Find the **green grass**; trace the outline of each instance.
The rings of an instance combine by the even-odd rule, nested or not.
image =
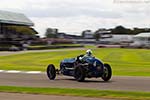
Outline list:
[[[56,44],[52,45],[34,45],[32,46],[32,45],[28,47],[33,47],[33,48],[36,47],[45,47],[50,46],[48,47],[53,46],[81,46],[81,44]]]
[[[134,92],[124,91],[120,91],[104,90],[100,90],[84,89],[75,89],[59,88],[41,88],[37,87],[39,88],[31,87],[22,87],[6,86],[0,86],[0,92],[18,93],[37,94],[54,95],[76,96],[90,97],[105,98],[119,99],[124,100],[150,100],[150,92]]]
[[[56,46],[81,46],[81,44],[53,44]]]
[[[111,64],[113,71],[113,75],[130,76],[150,76],[150,50],[146,49],[128,49],[112,48],[110,49],[106,48],[102,48],[98,49],[94,48],[93,52],[95,56],[99,58],[104,62]],[[58,67],[61,60],[62,60],[65,58],[70,58],[75,57],[80,54],[84,54],[85,52],[85,50],[71,50],[69,51],[65,50],[63,51],[45,52],[28,53],[13,55],[5,56],[1,56],[0,59],[0,69],[3,70],[30,70],[45,71],[48,64],[53,64]]]
[[[85,46],[78,44],[58,44],[56,45],[37,45],[29,46],[28,49],[31,50],[42,50],[51,49],[55,49],[68,48],[79,48],[80,47],[81,48]]]

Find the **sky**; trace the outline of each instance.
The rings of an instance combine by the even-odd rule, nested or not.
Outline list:
[[[128,28],[139,27],[150,27],[150,0],[0,0],[0,10],[10,11],[14,12],[23,13],[30,19],[35,23],[35,24],[34,28],[38,31],[40,36],[44,36],[44,34],[46,30],[46,28],[58,28],[60,33],[61,32],[65,32],[71,34],[80,34],[84,30],[89,29],[93,31],[97,30],[99,28],[113,28],[118,25],[122,25]]]

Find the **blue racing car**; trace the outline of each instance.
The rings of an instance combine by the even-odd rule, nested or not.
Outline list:
[[[54,80],[56,76],[56,73],[60,73],[64,75],[71,76],[73,76],[76,80],[80,82],[85,80],[85,78],[91,78],[95,77],[96,78],[100,77],[105,81],[109,81],[111,78],[112,74],[112,70],[110,65],[102,62],[102,61],[97,58],[90,56],[92,57],[85,57],[87,58],[83,60],[79,59],[85,56],[84,55],[80,55],[75,58],[65,59],[64,60],[60,62],[60,70],[56,70],[54,65],[52,64],[48,65],[47,70],[47,75],[50,80]]]

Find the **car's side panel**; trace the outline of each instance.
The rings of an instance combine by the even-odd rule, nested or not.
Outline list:
[[[87,65],[85,65],[84,66],[85,62],[83,63],[83,67],[84,67],[86,73],[86,77],[90,77],[88,78],[93,77],[101,77],[103,73],[104,67],[103,63],[98,59],[94,58],[91,58],[86,60]],[[75,62],[76,64],[75,58],[70,58],[72,59],[67,59],[63,60],[60,64],[60,70],[63,75],[72,76],[74,76],[74,70],[76,65]],[[81,64],[80,62],[79,64]]]
[[[60,66],[60,70],[63,75],[72,76],[73,76],[74,72],[74,63],[67,63],[61,62]]]

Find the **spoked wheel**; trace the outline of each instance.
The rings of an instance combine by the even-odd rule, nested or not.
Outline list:
[[[105,81],[109,81],[111,78],[112,74],[112,70],[110,65],[108,64],[104,64],[104,72],[102,76],[102,79]]]
[[[77,81],[81,82],[85,80],[85,71],[83,67],[81,66],[77,66],[74,71],[74,76]]]
[[[53,64],[49,64],[51,65],[48,65],[47,70],[47,75],[50,80],[54,80],[56,76],[56,70],[54,65]]]

